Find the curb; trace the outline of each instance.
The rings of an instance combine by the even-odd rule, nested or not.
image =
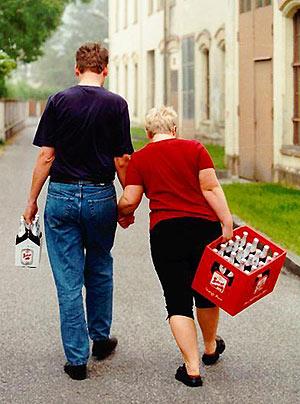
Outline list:
[[[298,276],[300,276],[300,257],[288,251],[287,250],[287,254],[284,266],[288,271]],[[241,220],[238,216],[234,215],[232,215],[233,218],[234,228],[246,225],[248,224]],[[270,237],[266,235],[266,237],[268,237],[269,238]],[[264,233],[260,232],[261,233],[265,235]]]

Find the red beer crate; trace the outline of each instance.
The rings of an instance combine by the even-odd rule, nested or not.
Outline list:
[[[273,291],[280,272],[284,264],[287,252],[254,230],[247,226],[242,226],[234,230],[234,236],[238,235],[242,238],[244,230],[248,232],[247,242],[252,242],[254,238],[258,238],[259,242],[264,245],[269,245],[272,253],[277,252],[279,255],[267,264],[249,273],[243,271],[235,266],[212,250],[222,243],[222,237],[218,238],[206,247],[196,273],[192,286],[192,288],[207,298],[228,313],[233,316]],[[220,264],[234,275],[230,278],[222,273],[219,269]]]

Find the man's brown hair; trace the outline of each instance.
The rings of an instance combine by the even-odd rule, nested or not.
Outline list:
[[[76,64],[81,74],[88,70],[95,73],[100,74],[108,64],[109,56],[108,50],[99,43],[85,43],[77,50],[76,55]]]

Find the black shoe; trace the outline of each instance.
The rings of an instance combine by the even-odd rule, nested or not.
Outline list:
[[[74,380],[83,380],[87,378],[87,366],[86,364],[82,365],[72,365],[67,362],[64,366],[64,371]]]
[[[185,364],[184,364],[178,368],[176,373],[175,375],[175,379],[181,382],[190,387],[197,387],[202,386],[203,382],[200,375],[198,376],[192,376],[188,375]]]
[[[94,341],[93,344],[92,351],[92,355],[96,357],[97,360],[102,360],[112,354],[116,347],[118,343],[118,342],[117,338],[113,337],[109,338],[105,339],[107,340]]]
[[[221,353],[222,354],[224,352],[225,348],[225,343],[223,339],[221,337],[217,336],[216,341],[216,349],[214,353],[212,354],[203,354],[202,359],[202,360],[205,365],[211,365],[215,364],[218,360]]]

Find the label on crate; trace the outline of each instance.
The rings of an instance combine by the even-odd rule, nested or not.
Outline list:
[[[210,285],[216,289],[220,292],[223,293],[226,287],[227,283],[227,279],[217,272],[214,272],[211,279],[210,284]]]
[[[254,295],[255,294],[261,291],[264,287],[268,278],[268,275],[263,276],[261,279],[258,280],[256,287],[254,291]]]

